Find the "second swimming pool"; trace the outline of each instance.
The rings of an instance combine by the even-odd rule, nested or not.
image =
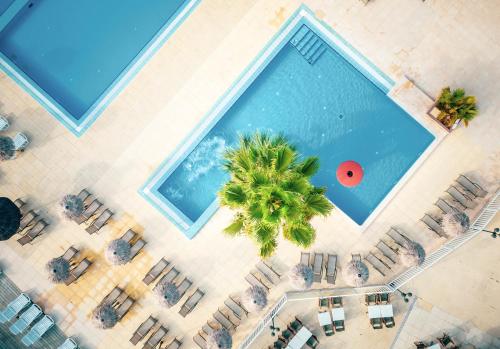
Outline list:
[[[312,18],[310,12],[302,10],[283,29],[180,147],[160,168],[143,189],[144,195],[167,216],[190,238],[196,234],[218,207],[217,192],[229,176],[221,169],[221,156],[225,147],[237,144],[239,134],[251,134],[257,131],[283,135],[305,156],[319,156],[321,170],[311,179],[315,185],[327,187],[327,197],[358,225],[363,225],[371,214],[432,142],[435,137],[389,97],[387,93],[394,83],[339,37]],[[345,160],[354,160],[363,166],[364,178],[361,184],[354,188],[343,187],[336,179],[336,168]]]

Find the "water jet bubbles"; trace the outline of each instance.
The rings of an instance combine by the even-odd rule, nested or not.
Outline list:
[[[277,96],[281,95],[280,94],[279,90],[278,92],[277,90],[275,94],[277,95],[275,96]]]
[[[323,106],[323,110],[326,110],[327,108],[327,106]]]
[[[319,78],[317,79],[321,79],[322,77],[322,75],[320,73],[317,77]]]

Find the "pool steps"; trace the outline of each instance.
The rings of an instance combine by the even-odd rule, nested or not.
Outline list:
[[[304,24],[297,32],[290,41],[290,42],[304,58],[311,65],[315,63],[327,49],[327,45],[323,41],[321,38],[312,31]]]

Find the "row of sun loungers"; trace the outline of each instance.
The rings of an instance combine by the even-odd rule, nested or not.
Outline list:
[[[60,257],[71,263],[72,267],[69,272],[69,278],[65,282],[66,285],[69,285],[79,279],[87,270],[91,266],[91,262],[86,258],[77,263],[73,263],[73,259],[76,258],[80,251],[72,246]]]
[[[22,216],[18,233],[22,234],[24,235],[17,239],[17,240],[21,245],[25,245],[32,242],[38,237],[43,234],[45,230],[49,224],[34,211],[29,209],[27,203],[18,197],[14,202],[20,210]]]
[[[131,260],[135,258],[144,247],[146,245],[146,241],[145,241],[141,238],[139,238],[139,234],[132,230],[133,229],[128,229],[120,239],[125,241],[131,245],[130,251],[131,259]]]
[[[118,321],[122,319],[128,312],[136,301],[133,299],[123,290],[117,286],[100,302],[99,306],[106,304],[111,304],[116,310]]]
[[[157,348],[159,344],[160,346],[165,343],[165,339],[169,329],[161,325],[154,331],[152,331],[159,321],[155,318],[151,316],[140,325],[134,333],[130,341],[134,345],[136,345],[142,340],[151,332],[152,332],[151,336],[148,338],[144,344],[143,349],[148,349]],[[171,349],[177,349],[181,347],[182,341],[176,338],[174,338],[167,346],[162,348]]]
[[[338,309],[343,316],[343,308],[342,297],[332,297],[328,298],[319,298],[319,310],[318,319],[324,331],[326,336],[331,336],[336,332],[340,332],[345,330],[345,321],[344,316],[337,317],[335,316]]]
[[[28,332],[20,339],[25,346],[30,346],[38,342],[46,332],[48,332],[55,324],[53,320],[50,316],[44,314],[42,310],[38,305],[33,303],[28,295],[21,293],[20,295],[10,302],[4,310],[0,311],[0,323],[5,323],[17,319],[9,328],[9,331],[14,335],[18,335],[26,331],[31,326]]]
[[[300,263],[309,266],[313,268],[313,282],[320,283],[323,277],[323,269],[326,268],[325,278],[328,284],[335,284],[336,278],[336,273],[337,255],[332,254],[328,254],[327,257],[326,264],[324,261],[324,253],[314,253],[313,258],[313,262],[311,265],[311,256],[309,252],[302,252],[301,254]]]

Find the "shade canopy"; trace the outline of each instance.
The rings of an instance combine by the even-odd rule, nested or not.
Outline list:
[[[244,307],[250,312],[255,312],[263,310],[267,305],[268,302],[267,297],[267,293],[264,288],[260,286],[255,285],[250,287],[243,293],[242,298],[242,302]]]
[[[441,225],[444,231],[448,234],[452,236],[456,236],[460,235],[464,233],[469,229],[470,225],[470,220],[467,214],[463,212],[456,212],[450,213],[444,215],[442,219]]]
[[[337,179],[339,183],[346,187],[353,187],[358,185],[362,181],[363,175],[363,170],[360,164],[354,161],[350,160],[342,163],[338,166],[336,173]]]
[[[292,268],[289,273],[290,282],[293,287],[298,290],[304,290],[308,289],[312,286],[313,282],[313,272],[312,268],[306,265],[299,263]]]
[[[156,294],[161,305],[168,307],[175,305],[180,300],[180,295],[178,289],[174,283],[170,282],[160,282],[155,286],[154,290],[155,294]]]
[[[222,328],[222,329],[214,331],[208,336],[207,341],[207,349],[231,349],[232,347],[232,338],[230,334],[226,329]]]
[[[55,283],[64,283],[69,277],[70,263],[66,260],[61,257],[59,257],[51,260],[47,263],[46,268],[48,274],[49,280]]]
[[[131,259],[131,247],[128,242],[121,239],[117,239],[110,242],[106,251],[106,257],[111,264],[118,265],[122,265],[128,263]]]
[[[94,311],[92,315],[92,320],[96,327],[103,329],[107,329],[112,328],[117,324],[118,318],[116,311],[111,304],[105,304],[97,307]]]
[[[65,195],[61,201],[60,205],[63,216],[69,219],[74,219],[78,217],[83,213],[84,207],[84,203],[82,199],[77,196],[73,195]]]
[[[19,228],[21,219],[21,213],[18,207],[9,199],[5,197],[0,197],[0,241],[7,240],[15,234]]]
[[[342,274],[343,274],[344,281],[348,284],[352,286],[359,287],[365,285],[368,280],[369,276],[369,271],[367,266],[363,262],[359,261],[350,261],[343,270]]]
[[[3,161],[11,159],[15,156],[15,148],[13,140],[10,138],[1,136],[0,139],[0,161]]]
[[[399,254],[402,264],[408,267],[412,267],[420,265],[424,262],[425,258],[425,251],[421,245],[417,243],[412,241],[408,241],[408,242],[404,244],[404,248],[401,249]]]

